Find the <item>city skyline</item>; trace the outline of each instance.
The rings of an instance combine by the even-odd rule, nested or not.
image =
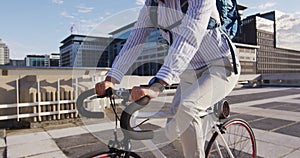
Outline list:
[[[29,54],[44,54],[59,53],[60,41],[72,33],[77,34],[100,34],[104,36],[108,32],[118,28],[135,20],[144,0],[139,0],[107,1],[88,1],[80,0],[76,1],[64,0],[47,0],[43,1],[31,0],[24,2],[19,2],[15,0],[2,2],[3,9],[0,11],[1,18],[4,22],[0,26],[0,37],[8,46],[10,50],[10,58],[15,59],[24,59],[25,56]],[[237,1],[249,8],[244,13],[244,17],[261,12],[266,12],[274,10],[278,10],[288,14],[285,16],[289,20],[285,20],[285,24],[281,31],[285,33],[286,40],[283,42],[286,42],[292,46],[296,46],[300,44],[300,10],[296,7],[299,2],[293,0],[288,4],[278,0],[274,1],[265,1],[267,0],[253,2],[249,0]],[[97,33],[94,30],[99,30],[99,26],[103,32]],[[297,47],[293,49],[298,49]]]

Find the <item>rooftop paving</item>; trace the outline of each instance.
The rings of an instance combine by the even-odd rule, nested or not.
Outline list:
[[[234,90],[227,98],[231,105],[231,117],[238,117],[247,121],[253,128],[257,140],[258,154],[259,157],[274,158],[280,157],[289,158],[298,158],[300,153],[300,104],[299,100],[300,96],[300,88],[279,88],[274,87],[270,88],[254,88]],[[97,138],[97,134],[101,134],[109,139],[112,137],[113,124],[104,120],[100,122],[88,125],[70,124],[60,125],[44,128],[7,131],[6,138],[0,138],[0,148],[6,148],[6,151],[0,149],[0,152],[6,152],[7,157],[50,157],[69,157],[74,158],[98,150],[107,151],[107,146],[104,141]],[[165,146],[160,149],[167,157],[183,157],[180,145],[180,141],[177,140],[170,144]],[[137,153],[144,157],[155,157],[151,151]],[[152,123],[151,126],[163,127],[165,121],[157,121]],[[169,102],[172,99],[165,99]]]

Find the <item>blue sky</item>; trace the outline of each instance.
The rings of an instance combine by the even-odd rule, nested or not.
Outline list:
[[[48,54],[59,51],[60,42],[70,34],[70,29],[73,25],[73,33],[88,34],[96,27],[100,25],[103,27],[108,27],[107,21],[115,21],[114,25],[122,25],[133,20],[144,0],[26,0],[22,1],[18,0],[6,0],[1,2],[0,17],[1,21],[0,28],[0,39],[6,43],[10,49],[10,57],[13,59],[23,59],[28,54]],[[245,15],[250,15],[259,12],[263,12],[270,11],[275,9],[283,12],[288,13],[294,17],[299,19],[300,15],[299,1],[295,0],[289,0],[285,1],[281,0],[275,0],[271,1],[267,0],[239,0],[239,3],[243,4],[249,7],[247,11],[245,11]]]

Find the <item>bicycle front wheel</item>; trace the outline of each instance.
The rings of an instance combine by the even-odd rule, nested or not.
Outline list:
[[[241,119],[232,119],[227,121],[221,126],[220,130],[223,136],[219,136],[218,132],[215,132],[212,136],[208,144],[205,153],[206,151],[206,157],[213,158],[219,158],[217,157],[228,158],[232,157],[239,158],[248,158],[246,157],[252,158],[256,158],[256,154],[257,154],[255,137],[253,132],[251,128],[247,122]],[[230,153],[226,148],[226,146],[230,148]]]
[[[116,150],[114,151],[98,152],[97,151],[92,153],[87,154],[84,156],[82,157],[87,158],[140,158],[140,156],[133,152],[128,152],[120,150]]]

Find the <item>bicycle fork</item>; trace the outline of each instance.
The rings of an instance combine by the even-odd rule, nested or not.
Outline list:
[[[160,158],[168,158],[161,152],[163,151],[160,151],[158,147],[154,144],[152,140],[141,140],[141,141],[146,147],[146,149],[152,149],[150,150],[155,157]],[[133,114],[132,117],[131,121],[130,122],[132,123],[129,123],[133,126],[137,126],[136,122],[138,114],[140,113],[138,112],[137,112]],[[140,128],[138,127],[135,128],[138,130],[140,130]]]
[[[230,158],[234,158],[234,157],[229,147],[229,146],[226,141],[222,134],[223,131],[219,130],[221,129],[215,125],[215,132],[219,133],[218,134],[218,137],[221,138],[222,143],[223,143],[226,150],[230,157]],[[218,151],[220,157],[223,158],[222,151],[221,153],[220,144],[219,146],[218,140],[216,140],[216,144],[215,144]]]

